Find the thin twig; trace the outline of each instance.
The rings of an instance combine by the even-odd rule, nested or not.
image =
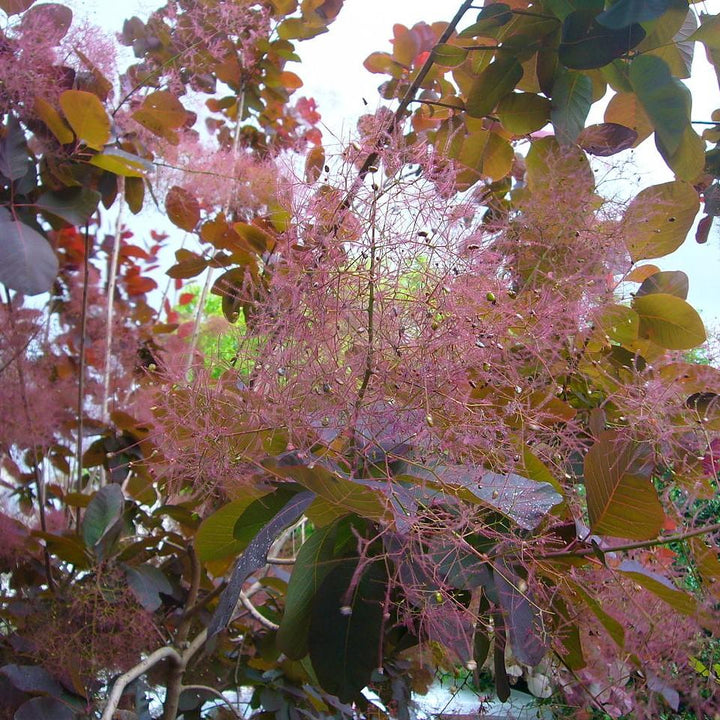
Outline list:
[[[89,226],[86,222],[84,232],[83,286],[82,293],[81,320],[79,350],[78,377],[77,406],[76,474],[76,492],[80,493],[82,489],[82,452],[84,428],[84,405],[86,360],[85,355],[85,343],[87,328],[88,293],[89,285],[89,257],[90,251]],[[81,513],[79,507],[76,516],[76,528],[79,532]]]
[[[106,330],[105,343],[106,341],[105,363],[103,377],[103,395],[102,414],[103,422],[107,424],[109,417],[110,377],[112,353],[114,310],[114,303],[119,255],[121,242],[122,218],[124,203],[124,178],[118,177],[120,196],[118,214],[116,220],[112,254],[109,260],[107,295]]]
[[[674,542],[680,542],[695,537],[715,532],[720,531],[720,523],[706,526],[688,532],[656,539],[604,548],[601,547],[581,548],[575,551],[566,552],[568,551],[553,552],[539,555],[537,559],[553,559],[579,557],[594,555],[598,553],[623,552],[637,549],[650,548],[665,545]]]
[[[254,605],[248,596],[244,591],[240,591],[239,600],[252,617],[265,627],[271,630],[279,630],[279,625],[273,622],[260,613],[258,609]]]
[[[192,685],[183,685],[181,690],[202,691],[210,693],[222,700],[232,712],[236,718],[242,718],[242,715],[237,711],[226,697],[218,690],[210,686],[194,684]]]

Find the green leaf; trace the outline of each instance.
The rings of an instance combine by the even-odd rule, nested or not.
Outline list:
[[[495,60],[476,77],[468,94],[466,108],[469,115],[473,117],[484,117],[492,113],[502,98],[513,90],[522,77],[523,71],[519,62],[512,56]]]
[[[9,213],[3,209],[0,213],[0,282],[10,289],[28,295],[35,295],[47,292],[51,289],[57,275],[59,266],[57,256],[48,242],[40,233],[23,223],[11,220]]]
[[[199,559],[204,562],[237,556],[244,547],[243,543],[235,538],[234,533],[235,526],[238,519],[253,501],[253,495],[226,504],[203,520],[197,532],[195,539],[195,548]]]
[[[124,569],[129,588],[143,608],[149,612],[155,612],[162,604],[160,593],[170,596],[173,592],[173,588],[164,573],[158,568],[148,563],[135,567],[126,566]]]
[[[636,298],[653,293],[664,293],[676,296],[684,300],[688,299],[689,283],[688,277],[683,271],[661,271],[653,274],[644,280],[635,294]]]
[[[645,38],[645,31],[637,22],[627,27],[616,30],[605,27],[598,23],[592,10],[583,9],[572,12],[563,20],[562,37],[558,52],[560,62],[568,68],[579,70],[600,68],[627,53]]]
[[[35,205],[41,212],[53,215],[72,225],[84,225],[96,210],[100,199],[99,193],[86,187],[69,187],[56,191],[49,191],[44,193],[36,200]]]
[[[622,573],[647,590],[651,592],[680,613],[691,617],[696,613],[697,607],[696,600],[689,594],[679,590],[666,578],[647,569],[638,562],[631,560],[625,560],[617,567],[617,571]]]
[[[672,350],[685,350],[694,348],[703,344],[707,338],[702,320],[696,310],[684,300],[679,297],[664,293],[656,293],[633,298],[633,307],[640,316],[640,337],[648,339],[664,348]]]
[[[322,582],[332,569],[341,561],[338,556],[352,536],[350,532],[350,523],[346,518],[325,527],[315,530],[300,548],[293,569],[287,591],[284,612],[276,638],[278,648],[292,659],[300,659],[308,653],[308,634],[310,626],[312,604]]]
[[[5,128],[5,135],[0,140],[0,173],[10,180],[17,180],[23,177],[27,173],[30,162],[24,132],[14,115],[9,113]]]
[[[652,124],[659,140],[666,152],[671,155],[679,148],[683,135],[690,122],[691,98],[690,91],[681,81],[673,77],[666,63],[660,58],[650,55],[641,55],[633,60],[630,66],[629,80],[636,95]]]
[[[632,308],[618,304],[611,304],[600,307],[594,317],[594,321],[598,328],[612,340],[623,345],[630,345],[638,339],[639,327],[639,316]]]
[[[499,103],[497,109],[497,113],[501,123],[507,131],[517,135],[525,135],[538,130],[545,126],[550,120],[551,102],[546,98],[533,93],[515,93],[507,94]]]
[[[623,29],[634,23],[641,23],[650,21],[661,16],[673,4],[671,0],[618,0],[607,10],[599,14],[596,18],[597,22],[606,27],[613,29]]]
[[[575,593],[577,593],[591,611],[598,619],[610,636],[620,648],[624,648],[625,634],[622,624],[604,610],[599,601],[593,597],[578,584],[566,577],[566,580]]]
[[[504,3],[497,2],[484,7],[478,15],[476,22],[459,33],[460,38],[491,34],[496,30],[511,21],[513,16],[510,7]]]
[[[97,150],[101,150],[111,137],[111,122],[99,98],[93,93],[77,90],[66,90],[60,96],[60,104],[67,120],[78,139],[83,141],[90,147]]]
[[[437,44],[432,52],[432,58],[434,63],[442,67],[455,67],[462,64],[466,59],[469,51],[456,45],[444,44]]]
[[[649,187],[641,191],[630,204],[624,218],[626,245],[633,261],[661,257],[672,252],[682,245],[693,223],[699,209],[699,198],[693,186],[686,182],[676,181]]]
[[[316,462],[312,467],[303,464],[293,465],[279,465],[269,461],[264,464],[275,474],[292,479],[313,492],[318,496],[337,508],[344,514],[353,513],[365,518],[378,520],[386,518],[386,510],[385,503],[379,494],[375,490],[333,473]]]
[[[299,488],[293,484],[280,487],[276,490],[253,501],[242,513],[237,519],[233,528],[233,538],[240,543],[240,548],[244,549],[247,545],[257,534],[297,493]]]
[[[102,488],[95,494],[85,510],[81,527],[83,540],[88,548],[95,548],[103,537],[122,516],[124,509],[124,495],[119,485],[111,484]]]
[[[298,519],[304,512],[315,497],[314,493],[303,491],[293,496],[290,500],[252,539],[236,563],[227,586],[220,598],[219,604],[208,625],[208,639],[211,639],[227,626],[232,619],[244,583],[251,574],[266,565],[268,551],[279,533]]]
[[[664,512],[651,479],[653,467],[652,448],[647,444],[622,439],[617,433],[609,431],[602,434],[589,450],[584,461],[584,477],[591,532],[599,534],[638,540],[646,540],[656,538],[662,529],[665,518]]]
[[[556,78],[552,91],[552,99],[551,120],[554,127],[556,136],[561,146],[574,143],[577,137],[584,126],[592,103],[592,80],[587,74],[565,70]]]
[[[655,140],[658,150],[668,166],[674,173],[677,179],[692,182],[697,181],[704,172],[706,157],[704,140],[697,134],[689,123],[685,129],[680,139],[680,143],[674,152],[670,152],[664,145],[660,136],[656,134]]]
[[[333,569],[324,580],[313,604],[308,645],[312,665],[321,686],[325,691],[338,697],[341,702],[350,702],[357,699],[361,691],[369,682],[373,671],[378,665],[378,659],[382,644],[381,634],[383,611],[387,580],[383,562],[373,562],[359,578],[355,578],[356,566],[355,562],[347,562]]]

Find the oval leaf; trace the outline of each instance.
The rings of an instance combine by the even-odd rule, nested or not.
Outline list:
[[[35,295],[47,292],[51,289],[58,272],[59,264],[54,251],[46,239],[36,231],[23,223],[10,220],[8,213],[4,212],[0,214],[0,282],[10,289],[28,295]]]
[[[644,280],[635,294],[638,297],[653,293],[664,293],[676,296],[684,300],[688,298],[689,284],[688,276],[683,271],[661,271],[653,274]]]
[[[54,698],[44,697],[37,697],[27,701],[21,706],[17,710],[14,715],[14,720],[76,720],[77,716],[69,707],[60,701]]]
[[[633,307],[640,316],[640,337],[648,339],[664,348],[672,350],[685,350],[697,347],[705,342],[706,338],[705,330],[702,320],[696,310],[684,300],[679,297],[664,293],[658,293],[636,297],[633,301]]]
[[[668,154],[672,155],[678,150],[684,133],[690,122],[691,96],[687,87],[679,80],[673,77],[666,63],[660,58],[650,55],[641,55],[633,60],[630,66],[629,75],[630,83],[639,101],[653,125],[658,139]]]
[[[126,578],[130,589],[144,609],[152,613],[162,605],[162,598],[160,594],[172,595],[173,589],[165,574],[157,567],[148,564],[144,564],[137,567],[125,567]]]
[[[78,139],[83,141],[90,147],[97,150],[101,150],[111,137],[111,122],[99,98],[93,93],[77,90],[67,90],[60,95],[60,104],[67,120]]]
[[[349,562],[332,569],[323,582],[313,604],[308,642],[311,662],[321,686],[327,692],[335,695],[343,702],[350,702],[358,698],[361,690],[369,683],[372,672],[378,664],[378,653],[381,643],[382,614],[387,581],[383,564],[378,562],[373,563],[358,580],[354,578],[357,564]]]
[[[523,69],[519,62],[513,57],[508,57],[497,60],[491,64],[476,77],[467,97],[466,108],[469,115],[473,117],[483,117],[491,114],[502,98],[513,90],[522,77]]]
[[[84,515],[81,528],[84,542],[88,548],[93,548],[122,515],[124,508],[124,495],[119,485],[111,484],[100,489],[93,497],[88,505]]]
[[[497,108],[497,113],[501,123],[507,131],[517,135],[522,135],[534,132],[545,126],[550,120],[551,102],[546,98],[533,93],[511,93],[502,99]]]
[[[84,225],[97,208],[100,198],[100,193],[85,187],[71,187],[56,191],[50,191],[42,194],[34,204],[41,211],[55,216],[72,225]]]
[[[434,63],[442,67],[455,67],[462,64],[467,57],[468,53],[466,49],[454,45],[444,44],[439,44],[433,49],[432,58]]]
[[[619,435],[613,432],[603,433],[587,454],[584,461],[584,475],[591,532],[598,534],[630,539],[647,540],[657,537],[662,529],[665,518],[662,506],[651,480],[653,467],[652,450],[649,445],[622,439]]]
[[[575,142],[578,135],[583,128],[592,103],[592,80],[588,75],[578,72],[568,71],[559,75],[552,87],[552,99],[551,120],[554,127],[556,136],[561,145],[567,145]]]
[[[190,192],[183,188],[178,186],[172,186],[168,192],[165,201],[165,206],[169,219],[178,227],[188,232],[192,232],[196,226],[200,219],[200,207],[198,201]]]
[[[589,126],[582,131],[577,139],[578,144],[589,154],[599,156],[610,156],[629,148],[633,147],[638,137],[637,131],[623,125],[615,123],[604,123]]]
[[[625,215],[625,226],[626,245],[633,261],[661,257],[674,251],[682,244],[691,228],[699,208],[699,199],[697,193],[690,184],[680,181],[676,181],[649,187],[641,191],[632,201]]]

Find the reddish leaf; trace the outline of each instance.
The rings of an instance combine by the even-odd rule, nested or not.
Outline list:
[[[195,293],[187,292],[180,294],[178,302],[179,305],[182,306],[189,304],[195,297]]]
[[[178,227],[189,232],[193,231],[200,219],[200,207],[198,201],[190,192],[179,186],[172,186],[168,192],[165,202],[165,206],[169,219]]]
[[[635,130],[616,123],[603,123],[590,126],[584,129],[578,137],[577,142],[587,153],[598,156],[610,156],[633,146],[638,136]]]
[[[705,215],[699,222],[696,231],[695,239],[697,243],[702,244],[706,243],[709,237],[709,233],[712,225],[713,219],[713,215]]]

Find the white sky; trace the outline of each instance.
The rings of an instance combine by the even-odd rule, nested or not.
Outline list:
[[[347,0],[337,20],[326,34],[299,44],[298,52],[303,60],[302,64],[292,68],[304,79],[305,85],[297,94],[316,98],[325,126],[324,135],[348,138],[353,131],[357,116],[374,109],[381,103],[376,88],[385,77],[368,73],[361,64],[372,51],[389,51],[393,23],[400,23],[409,27],[422,20],[429,22],[451,19],[459,6],[459,0]],[[694,241],[693,233],[681,248],[671,256],[652,262],[666,269],[683,269],[690,278],[689,302],[701,312],[707,326],[720,330],[720,220],[716,220],[708,244],[701,246]],[[609,159],[627,163],[623,170],[629,198],[643,187],[672,179],[672,175],[659,157],[651,138],[637,149]],[[124,0],[120,2],[105,0],[66,0],[79,15],[86,14],[92,21],[112,30],[121,30],[123,20],[135,14],[144,19],[152,9],[161,4],[161,0]],[[703,46],[696,44],[693,77],[687,83],[693,94],[693,120],[709,120],[711,112],[720,107],[720,94],[714,73],[706,60]],[[720,12],[720,0],[707,0],[693,5],[698,11],[711,13]],[[468,23],[474,20],[472,11],[468,16]],[[592,120],[602,121],[600,114]],[[700,133],[703,126],[695,126]]]

